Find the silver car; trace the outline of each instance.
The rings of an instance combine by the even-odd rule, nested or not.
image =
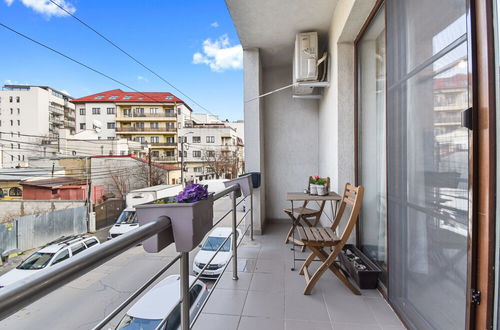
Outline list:
[[[138,330],[155,329],[166,316],[167,321],[163,329],[168,330],[177,330],[180,326],[180,304],[178,304],[180,297],[180,275],[170,275],[157,284],[143,296],[131,307],[115,329]],[[208,288],[202,281],[198,280],[191,290],[189,299],[190,305],[190,318],[193,319],[200,309],[208,295]],[[190,275],[190,286],[194,283],[195,277]]]

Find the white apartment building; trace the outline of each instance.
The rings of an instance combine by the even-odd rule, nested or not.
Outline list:
[[[191,121],[186,121],[183,128],[179,129],[179,150],[182,149],[182,141],[184,141],[184,175],[185,181],[195,183],[202,180],[222,178],[231,178],[236,176],[243,171],[243,163],[244,159],[243,148],[243,141],[239,139],[236,130],[230,126],[225,122],[198,123],[193,120]],[[193,117],[198,118],[194,113]],[[181,156],[181,150],[178,155]]]
[[[98,133],[98,138],[105,140],[105,139],[110,140],[115,139],[116,135],[115,131],[116,123],[116,105],[113,103],[108,103],[91,102],[87,103],[76,103],[76,131],[77,133],[88,130],[96,130]]]
[[[75,108],[71,102],[73,98],[67,94],[47,86],[17,85],[4,85],[0,93],[0,167],[27,167],[28,156],[41,156],[54,154],[58,151],[57,139],[60,129],[65,128],[75,133]]]

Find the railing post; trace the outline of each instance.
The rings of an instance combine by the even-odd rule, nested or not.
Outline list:
[[[189,326],[190,322],[189,317],[189,312],[190,308],[189,303],[189,253],[182,251],[180,261],[180,287],[181,309],[181,330],[189,330]]]
[[[232,241],[232,248],[233,270],[233,280],[238,280],[237,265],[237,243],[238,239],[237,232],[237,223],[236,202],[236,191],[233,191],[231,195],[232,203],[232,230],[233,234]]]
[[[254,192],[250,193],[250,236],[252,242],[254,239],[254,214],[253,197],[253,193]]]

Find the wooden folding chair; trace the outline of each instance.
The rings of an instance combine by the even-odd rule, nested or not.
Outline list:
[[[345,189],[338,212],[331,227],[297,227],[300,242],[311,250],[311,254],[306,259],[300,270],[300,274],[305,276],[306,284],[304,294],[309,295],[317,282],[324,272],[329,269],[356,295],[362,294],[347,278],[339,267],[335,262],[342,249],[346,243],[357,221],[361,207],[363,198],[364,190],[362,186],[356,187],[346,183]],[[347,205],[352,207],[351,212],[342,236],[338,238],[336,230],[339,225]],[[323,262],[312,276],[309,273],[308,268],[311,263],[317,257]],[[325,249],[331,250],[330,254]]]
[[[294,208],[287,208],[283,210],[292,220],[292,225],[285,239],[285,245],[289,241],[293,241],[292,235],[295,229],[300,223],[302,221],[310,227],[315,227],[319,222],[325,206],[326,201],[321,202],[319,209],[312,209],[307,207],[309,201],[304,201],[302,207]],[[330,191],[330,178],[327,176],[326,181],[327,191]],[[308,179],[307,186],[311,181],[312,177],[310,176]]]

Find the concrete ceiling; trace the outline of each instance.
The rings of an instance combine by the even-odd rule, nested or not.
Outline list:
[[[325,39],[329,29],[335,7],[339,0],[225,0],[242,44],[243,48],[253,48],[257,47],[261,49],[262,61],[264,67],[287,65],[292,63],[294,42],[296,33],[300,32],[317,31],[320,35],[320,40]]]

